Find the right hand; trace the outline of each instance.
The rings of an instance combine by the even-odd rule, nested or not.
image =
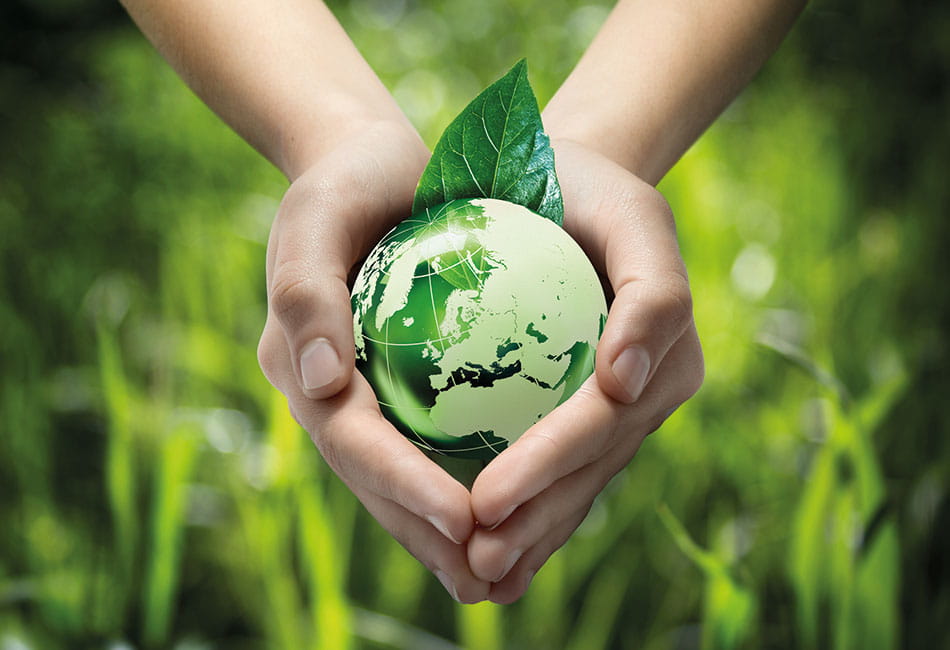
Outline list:
[[[325,460],[384,528],[437,577],[456,600],[475,603],[488,597],[489,584],[471,574],[464,545],[475,529],[469,491],[428,458],[383,418],[370,385],[354,367],[353,321],[349,293],[348,277],[377,241],[393,226],[410,215],[414,190],[430,153],[412,128],[401,123],[381,123],[344,138],[292,183],[281,203],[271,231],[266,257],[268,313],[257,356],[268,380],[286,396],[292,415],[306,429]]]
[[[553,144],[565,207],[564,229],[581,245],[600,274],[612,297],[606,325],[597,346],[596,371],[573,395],[540,420],[482,470],[472,488],[472,509],[481,525],[468,543],[469,564],[476,575],[493,582],[488,599],[506,605],[523,596],[533,576],[584,520],[595,499],[611,478],[631,461],[645,437],[658,428],[673,411],[698,390],[704,375],[703,357],[692,313],[692,301],[685,268],[678,246],[673,215],[663,197],[653,187],[588,146],[571,140],[553,139]]]

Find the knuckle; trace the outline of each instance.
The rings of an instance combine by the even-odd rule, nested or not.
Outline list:
[[[281,346],[287,345],[283,339],[274,335],[270,328],[266,327],[258,344],[257,351],[257,359],[264,376],[273,387],[283,392],[281,379],[286,369],[282,367],[283,353]]]
[[[270,341],[268,336],[264,335],[260,339],[257,350],[257,356],[258,362],[265,376],[272,385],[275,385],[274,378],[276,367],[276,356],[273,350],[273,346]]]
[[[657,299],[665,313],[678,324],[684,324],[692,319],[693,309],[693,300],[687,277],[684,273],[670,272],[653,279],[651,283]]]
[[[680,384],[680,389],[678,405],[686,401],[698,392],[702,385],[705,377],[705,363],[701,344],[697,334],[693,331],[687,333],[688,338],[685,359],[685,365]]]
[[[685,385],[686,394],[682,401],[685,401],[697,393],[703,384],[705,376],[705,364],[701,350],[697,349],[696,357],[693,366],[686,376]]]
[[[315,277],[304,271],[297,263],[288,262],[276,269],[270,288],[270,307],[279,320],[286,325],[294,326],[300,323],[312,311],[314,302],[313,297],[316,287]]]

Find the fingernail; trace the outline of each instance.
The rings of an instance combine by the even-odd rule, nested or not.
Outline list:
[[[443,586],[456,602],[461,602],[457,591],[450,577],[444,572],[440,570],[436,570],[434,573]]]
[[[492,531],[494,530],[506,521],[506,520],[513,512],[517,508],[517,504],[509,507],[500,517],[494,524],[487,528],[488,531]]]
[[[645,349],[635,345],[627,348],[620,354],[614,362],[611,369],[617,380],[628,394],[633,402],[639,398],[644,388],[650,367],[650,359]]]
[[[530,585],[536,573],[535,571],[528,571],[526,575],[526,579],[525,588],[527,589]]]
[[[461,544],[461,541],[452,536],[447,527],[441,519],[433,515],[426,515],[425,519],[444,536],[456,544]]]
[[[325,338],[318,338],[307,344],[300,355],[300,366],[304,387],[309,390],[322,388],[336,380],[340,373],[340,358],[329,341]]]
[[[503,579],[510,571],[523,554],[523,550],[517,549],[510,553],[506,561],[506,565],[502,573],[492,582],[497,582]]]

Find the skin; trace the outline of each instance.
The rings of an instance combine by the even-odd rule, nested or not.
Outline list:
[[[292,181],[275,218],[267,250],[268,315],[258,352],[262,368],[327,462],[379,522],[461,602],[517,601],[548,557],[571,536],[606,483],[632,459],[643,440],[700,387],[704,370],[686,272],[678,249],[673,215],[654,185],[747,82],[776,47],[802,8],[802,1],[725,0],[721,2],[621,0],[573,72],[543,112],[554,149],[566,209],[565,227],[586,251],[614,295],[592,378],[576,393],[485,468],[469,492],[425,456],[382,417],[371,388],[355,369],[348,281],[355,266],[386,231],[410,213],[412,195],[430,152],[326,7],[312,0],[284,0],[279,8],[252,0],[123,0],[136,23],[201,98]]]
[[[564,543],[583,520],[600,490],[632,459],[644,438],[699,388],[703,377],[703,358],[692,314],[688,281],[677,243],[672,214],[659,192],[607,158],[572,141],[554,141],[566,210],[565,227],[586,251],[614,294],[605,331],[599,343],[596,373],[572,397],[540,421],[482,471],[471,488],[475,518],[482,523],[468,542],[468,558],[474,574],[492,583],[489,599],[501,603],[511,603],[523,594],[533,576],[552,553]],[[610,362],[631,346],[639,346],[652,363],[644,369],[643,388],[631,390],[616,378]]]

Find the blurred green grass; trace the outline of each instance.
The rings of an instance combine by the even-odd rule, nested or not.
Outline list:
[[[540,572],[526,597],[511,607],[453,605],[439,584],[373,522],[324,464],[260,373],[254,353],[264,314],[263,257],[268,226],[285,185],[279,176],[195,99],[117,10],[106,3],[33,3],[6,4],[0,72],[0,292],[0,648],[500,648],[939,647],[950,644],[950,566],[942,555],[950,543],[950,431],[939,406],[948,392],[947,166],[950,10],[838,1],[815,5],[762,74],[661,184],[676,213],[709,370],[704,389],[647,442],[637,459],[609,485],[574,538]],[[552,94],[607,13],[604,3],[352,0],[331,5],[429,143],[472,96],[524,55],[542,103]]]

